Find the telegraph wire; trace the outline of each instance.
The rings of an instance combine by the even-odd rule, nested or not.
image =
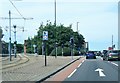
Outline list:
[[[24,20],[25,20],[25,19],[18,9],[17,8],[13,3],[11,0],[9,0],[10,2],[20,15]]]

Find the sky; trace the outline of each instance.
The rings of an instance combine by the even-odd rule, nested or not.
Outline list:
[[[115,44],[117,50],[118,42],[118,0],[74,0],[56,0],[57,6],[56,4],[57,12],[56,10],[57,18],[57,25],[63,24],[66,26],[70,26],[68,25],[72,24],[72,29],[75,31],[77,31],[77,22],[79,22],[78,27],[80,35],[81,33],[84,37],[86,42],[89,42],[89,49],[92,50],[99,50],[108,49],[112,44],[112,34],[113,36],[113,44]],[[28,38],[29,37],[35,37],[33,36],[37,34],[37,31],[41,23],[46,24],[48,20],[53,23],[54,23],[54,0],[19,0],[11,0],[12,2],[20,12],[24,18],[33,18],[33,20],[28,20],[24,21],[23,19],[16,19],[18,20],[12,19],[12,23],[11,26],[16,25],[17,25],[17,39],[18,43],[22,43],[23,45],[24,40]],[[16,10],[10,2],[9,0],[1,0],[0,4],[0,8],[2,8],[2,10],[0,10],[0,17],[7,17],[9,16],[8,12],[11,11],[11,17],[16,18],[14,17],[21,18],[21,16]],[[9,28],[5,28],[9,26],[9,20],[7,19],[0,19],[0,26],[1,26],[3,30],[4,36],[3,40],[9,42]],[[22,33],[22,29],[19,28],[21,27],[25,27],[25,31],[23,32]],[[12,43],[14,40],[14,35],[12,30]]]

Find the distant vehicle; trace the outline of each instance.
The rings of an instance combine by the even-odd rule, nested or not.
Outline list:
[[[109,50],[106,55],[103,56],[103,60],[119,60],[120,58],[120,50]]]
[[[88,51],[86,54],[86,59],[96,59],[96,54],[95,56],[94,51]]]
[[[102,55],[101,53],[101,58],[102,56],[104,61],[106,56],[106,55],[108,51],[109,50],[103,50]]]
[[[101,56],[102,55],[101,51],[97,51],[96,57],[97,56]]]
[[[118,59],[120,62],[120,51],[119,49],[118,55]]]

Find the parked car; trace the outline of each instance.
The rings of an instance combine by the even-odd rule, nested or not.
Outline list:
[[[88,51],[86,54],[86,59],[96,59],[96,54],[95,56],[94,51]]]
[[[103,60],[119,60],[120,58],[120,50],[109,50],[105,56],[104,54]]]

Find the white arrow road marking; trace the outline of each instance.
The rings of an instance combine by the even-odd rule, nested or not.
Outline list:
[[[105,77],[105,74],[103,72],[104,70],[99,68],[94,71],[97,71],[99,72],[99,76],[101,77]]]
[[[75,73],[77,69],[76,69],[67,77],[69,78]]]

